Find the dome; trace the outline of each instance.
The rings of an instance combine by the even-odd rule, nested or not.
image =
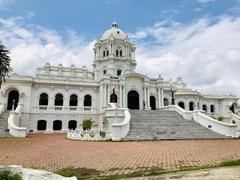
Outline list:
[[[112,25],[112,27],[103,33],[103,34],[100,39],[101,40],[106,40],[111,38],[112,37],[116,39],[118,39],[123,40],[127,38],[127,36],[122,30],[118,28],[118,26],[116,22],[113,22]]]

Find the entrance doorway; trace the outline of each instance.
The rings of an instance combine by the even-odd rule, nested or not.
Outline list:
[[[150,104],[151,110],[156,110],[156,100],[154,96],[150,96]]]
[[[139,109],[139,96],[138,92],[137,92],[133,90],[132,90],[128,92],[128,108],[131,109]]]
[[[13,90],[9,92],[8,97],[8,101],[7,108],[8,110],[12,110],[14,106],[14,110],[15,110],[18,104],[19,98],[19,92],[17,90]]]
[[[68,123],[68,129],[73,130],[75,130],[77,126],[77,121],[75,120],[70,120]]]

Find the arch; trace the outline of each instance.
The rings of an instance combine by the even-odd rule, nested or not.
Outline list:
[[[53,130],[62,130],[62,121],[60,120],[54,120],[53,123]]]
[[[109,51],[108,49],[106,55],[109,56]]]
[[[132,90],[128,92],[128,108],[131,109],[139,109],[139,95],[137,91],[133,90]]]
[[[215,113],[215,107],[212,103],[212,105],[210,105],[210,111],[211,113]]]
[[[235,108],[234,103],[230,106],[229,110],[233,113],[235,113]]]
[[[84,98],[84,106],[92,106],[92,97],[89,95],[85,95]]]
[[[105,57],[105,49],[103,52],[103,57]]]
[[[169,100],[166,98],[164,98],[163,102],[164,100],[164,106],[168,106],[169,104]]]
[[[192,102],[189,102],[189,111],[193,111],[194,109],[194,102],[190,101]]]
[[[15,110],[18,104],[19,98],[19,92],[17,90],[13,90],[9,92],[8,96],[8,100],[7,109],[10,110],[14,109]]]
[[[48,94],[46,93],[41,93],[40,96],[39,101],[39,105],[43,105],[47,106],[48,104]]]
[[[68,129],[73,130],[75,130],[77,126],[77,121],[75,120],[70,120],[68,123]]]
[[[47,121],[45,120],[39,120],[37,123],[37,130],[46,130],[47,125]]]
[[[114,93],[110,95],[110,102],[113,103],[117,103],[117,95]]]
[[[120,76],[121,74],[121,69],[118,69],[117,72],[117,76]]]
[[[63,95],[59,93],[55,95],[55,101],[54,105],[57,106],[63,106]]]
[[[180,107],[183,109],[185,109],[185,105],[184,102],[179,102],[178,105]]]
[[[122,50],[120,48],[119,54],[121,58],[122,56]]]
[[[207,112],[207,105],[205,104],[203,104],[202,109],[203,110],[206,112]]]
[[[232,119],[232,124],[236,124],[237,123],[233,120]]]
[[[70,97],[69,104],[69,106],[78,106],[78,96],[76,94],[72,94]]]
[[[117,48],[116,50],[116,56],[120,55],[119,54],[119,52]]]
[[[154,96],[150,96],[150,104],[151,110],[156,110],[156,98]]]

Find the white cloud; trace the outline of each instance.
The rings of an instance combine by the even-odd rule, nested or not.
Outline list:
[[[222,17],[217,20],[212,21],[210,18],[204,18],[190,24],[169,23],[159,23],[152,26],[141,29],[134,34],[130,35],[138,42],[137,57],[138,65],[137,70],[141,72],[147,72],[152,76],[156,76],[161,73],[166,78],[174,79],[179,76],[182,76],[190,86],[208,93],[230,94],[229,93],[240,95],[240,84],[238,75],[240,67],[240,45],[238,41],[240,38],[240,18]],[[151,39],[151,43],[148,45],[148,39]]]
[[[45,65],[46,62],[50,62],[50,64],[56,65],[60,63],[66,66],[70,66],[71,64],[75,64],[76,66],[80,66],[86,65],[91,69],[91,63],[93,59],[92,46],[92,42],[86,42],[81,38],[76,35],[74,31],[70,30],[66,30],[66,38],[63,38],[57,31],[34,25],[30,25],[24,24],[24,19],[20,17],[9,19],[0,19],[0,34],[1,40],[4,44],[10,50],[11,54],[12,64],[15,72],[20,74],[31,75],[35,74],[37,67]]]
[[[2,9],[7,10],[11,4],[12,5],[15,1],[16,0],[0,0],[0,9]]]
[[[216,0],[196,0],[200,3],[201,3],[205,4],[210,2],[214,2]]]

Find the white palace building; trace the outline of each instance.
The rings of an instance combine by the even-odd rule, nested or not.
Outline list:
[[[127,140],[168,139],[215,138],[238,137],[239,133],[240,119],[236,112],[238,98],[231,96],[204,95],[197,91],[188,88],[181,78],[177,78],[176,81],[171,81],[165,80],[161,77],[155,78],[148,77],[135,71],[137,63],[135,56],[136,47],[129,39],[127,35],[118,27],[117,23],[113,22],[110,29],[106,30],[100,38],[96,40],[93,51],[94,55],[93,66],[93,71],[90,71],[84,66],[80,68],[74,66],[68,67],[63,67],[62,64],[55,66],[48,63],[45,66],[37,68],[36,76],[26,76],[15,74],[11,75],[2,86],[0,90],[0,134],[10,134],[19,137],[25,137],[28,133],[43,132],[66,132],[70,129],[80,129],[82,125],[82,120],[91,118],[94,122],[93,126],[100,131],[104,131],[110,135],[113,140]]]

